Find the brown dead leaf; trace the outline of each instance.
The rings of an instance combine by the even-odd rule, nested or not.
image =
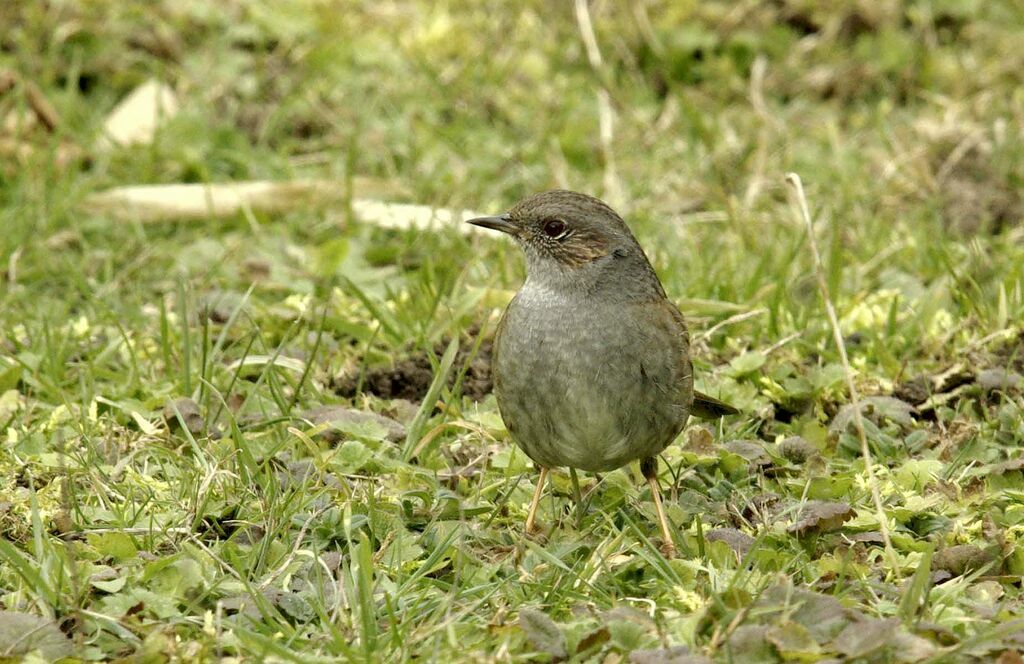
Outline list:
[[[600,646],[609,641],[611,637],[611,633],[607,626],[601,626],[581,638],[577,645],[576,654],[578,656],[583,654],[590,650]]]
[[[868,531],[855,534],[848,538],[853,542],[869,544],[884,544],[884,539],[879,531]]]
[[[696,427],[687,430],[687,440],[684,449],[695,454],[705,455],[710,456],[715,454],[713,440],[713,436],[710,431],[703,427]]]
[[[772,661],[776,659],[773,647],[767,640],[768,627],[763,625],[748,624],[739,626],[729,637],[725,650],[728,654],[731,661],[744,662],[761,662]]]
[[[712,664],[712,660],[702,655],[690,654],[689,648],[680,645],[663,648],[634,650],[629,655],[629,664]]]
[[[74,655],[74,645],[52,620],[39,616],[11,611],[0,611],[0,651],[5,659],[25,656],[35,651],[46,661],[55,661]]]
[[[897,398],[883,395],[862,397],[858,404],[861,415],[878,424],[884,419],[889,420],[901,426],[909,426],[913,424],[913,416],[917,413],[917,409],[910,404]],[[840,433],[845,431],[853,421],[856,413],[855,404],[846,404],[838,412],[829,427],[829,431],[833,433]]]
[[[794,586],[788,578],[767,590],[757,602],[756,607],[759,615],[766,619],[773,615],[798,623],[807,629],[819,643],[834,639],[847,625],[851,619],[851,615],[835,597]]]
[[[891,646],[899,662],[918,662],[926,660],[936,654],[938,647],[932,642],[920,636],[902,631],[898,631],[893,639]]]
[[[808,501],[800,511],[797,519],[786,531],[801,536],[812,532],[817,533],[835,530],[841,527],[843,523],[854,516],[855,512],[847,502]]]
[[[887,647],[893,643],[900,625],[898,619],[893,618],[885,620],[864,619],[852,622],[833,640],[833,648],[840,653],[850,659],[861,658]]]
[[[786,620],[778,624],[769,627],[765,634],[766,640],[773,645],[782,657],[787,661],[795,660],[814,661],[822,649],[811,633],[802,625],[794,621]]]
[[[190,398],[180,398],[167,404],[162,413],[167,423],[169,430],[173,431],[179,428],[181,424],[177,416],[179,414],[187,429],[192,435],[199,435],[205,430],[205,422],[201,414],[198,404]]]
[[[753,466],[766,466],[771,464],[771,458],[765,450],[763,444],[755,440],[734,440],[726,443],[722,446],[724,449],[745,459]]]
[[[993,553],[973,544],[963,544],[944,548],[935,553],[932,564],[933,569],[937,571],[946,571],[955,576],[959,576],[971,571],[977,570],[991,563],[996,559]]]
[[[735,528],[717,528],[709,531],[705,534],[705,539],[710,542],[719,541],[724,542],[735,552],[741,555],[746,554],[753,546],[756,540],[749,535]]]
[[[60,124],[60,117],[56,110],[43,93],[41,89],[33,82],[27,81],[24,86],[24,91],[26,100],[39,121],[47,130],[51,132],[55,131]]]

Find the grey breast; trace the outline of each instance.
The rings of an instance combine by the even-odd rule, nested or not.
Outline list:
[[[507,309],[495,347],[496,398],[512,439],[537,463],[545,467],[568,466],[590,471],[607,471],[662,451],[684,427],[692,397],[692,377],[684,328],[674,320],[646,321],[636,314],[635,305],[579,306],[564,296],[523,288]]]

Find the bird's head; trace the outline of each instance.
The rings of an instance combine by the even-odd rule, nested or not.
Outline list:
[[[616,212],[600,200],[584,194],[561,190],[553,190],[534,195],[519,202],[505,214],[468,220],[470,224],[499,231],[512,236],[523,249],[527,260],[528,279],[550,289],[584,289],[590,291],[604,287],[632,290],[637,286],[651,287],[651,278],[657,291],[662,290],[645,255],[626,224]]]

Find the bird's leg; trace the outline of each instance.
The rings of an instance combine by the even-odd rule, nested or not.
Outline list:
[[[641,472],[648,482],[659,521],[663,539],[663,543],[660,550],[666,558],[674,558],[676,551],[662,503],[661,493],[657,478],[658,464],[657,457],[649,457],[641,460],[640,466]]]
[[[525,526],[525,531],[527,535],[533,534],[535,530],[535,523],[536,513],[538,509],[542,495],[544,486],[549,470],[548,468],[540,467],[540,473],[536,485],[530,508],[528,514]]]
[[[575,525],[578,530],[581,527],[583,519],[583,502],[577,473],[575,468],[571,467],[569,468],[572,485],[576,516]]]

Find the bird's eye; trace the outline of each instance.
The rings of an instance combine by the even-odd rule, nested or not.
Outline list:
[[[543,226],[543,231],[548,237],[557,239],[565,235],[567,228],[566,223],[559,219],[548,219]]]

